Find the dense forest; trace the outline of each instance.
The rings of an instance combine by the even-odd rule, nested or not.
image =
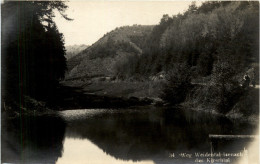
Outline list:
[[[65,19],[70,20],[65,13],[67,7],[64,2],[58,1],[48,1],[40,2],[30,1],[26,2],[10,1],[4,1],[1,5],[1,20],[2,25],[1,32],[2,39],[1,58],[2,94],[3,102],[18,103],[20,107],[24,107],[26,95],[36,98],[44,98],[48,97],[58,85],[60,79],[64,78],[64,76],[66,69],[66,63],[64,42],[63,35],[59,32],[55,23],[53,20],[54,16],[54,10],[57,10]]]
[[[143,46],[143,53],[137,60],[136,57],[129,58],[129,62],[118,68],[117,72],[126,76],[134,76],[138,74],[145,75],[151,75],[156,74],[162,71],[168,72],[175,63],[186,63],[191,69],[194,76],[207,76],[211,74],[215,64],[223,62],[227,62],[237,73],[244,71],[250,67],[258,66],[259,38],[259,2],[244,2],[214,1],[207,2],[204,2],[201,6],[197,7],[195,3],[192,3],[187,11],[182,14],[172,16],[166,15],[163,16],[159,24],[154,27],[150,35],[147,37]],[[130,71],[127,69],[135,69]]]
[[[212,74],[213,68],[217,63],[226,62],[238,73],[244,72],[251,68],[258,68],[259,36],[259,31],[258,27],[259,19],[259,2],[251,2],[209,1],[203,3],[198,7],[195,2],[191,3],[188,10],[182,14],[171,16],[167,15],[163,15],[159,24],[154,26],[145,26],[137,25],[117,28],[107,34],[91,46],[81,52],[73,58],[68,61],[68,77],[82,77],[93,73],[87,71],[95,66],[91,64],[93,59],[103,61],[109,58],[112,59],[98,66],[107,65],[105,69],[102,70],[106,76],[118,76],[124,79],[132,78],[139,79],[147,78],[162,72],[166,73],[172,69],[176,63],[185,63],[192,71],[193,78],[207,77]],[[88,69],[88,64],[92,65]]]

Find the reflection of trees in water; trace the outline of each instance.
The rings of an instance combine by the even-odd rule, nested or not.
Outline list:
[[[2,156],[2,162],[11,162],[18,163],[22,161],[24,163],[34,162],[37,163],[55,163],[58,158],[62,156],[63,148],[63,143],[65,131],[65,124],[61,118],[48,116],[32,117],[26,116],[21,119],[19,118],[9,120],[5,118],[2,122]]]
[[[219,134],[229,134],[244,133],[236,125],[229,120],[224,118],[213,116],[208,116],[208,114],[200,114],[192,112],[185,113],[185,111],[167,110],[155,110],[144,114],[136,113],[125,113],[105,114],[94,117],[90,119],[83,119],[76,121],[70,123],[66,132],[68,137],[79,138],[86,138],[90,140],[105,152],[117,158],[125,160],[132,160],[136,161],[138,160],[153,159],[156,163],[160,163],[160,159],[172,160],[168,158],[170,152],[177,152],[210,151],[210,147],[208,135],[212,133]]]
[[[252,127],[245,124],[234,123],[227,119],[214,116],[210,116],[207,114],[199,114],[195,112],[190,112],[171,110],[157,109],[155,110],[146,110],[146,112],[112,112],[98,114],[91,117],[84,117],[84,115],[80,115],[81,118],[68,121],[67,126],[61,118],[52,116],[30,117],[24,117],[20,127],[20,118],[6,120],[3,113],[2,118],[2,161],[16,163],[22,160],[26,163],[30,162],[41,163],[55,163],[60,156],[61,158],[63,151],[63,143],[66,126],[66,137],[88,139],[91,141],[106,153],[120,160],[131,160],[135,161],[144,160],[152,160],[156,163],[172,163],[173,159],[168,157],[171,152],[191,152],[198,151],[203,152],[210,151],[210,146],[208,138],[208,134],[251,134]]]

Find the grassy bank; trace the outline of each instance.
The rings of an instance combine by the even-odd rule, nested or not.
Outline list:
[[[160,81],[146,81],[142,82],[134,81],[136,82],[124,81],[120,81],[116,82],[112,81],[112,82],[103,81],[90,83],[76,82],[67,81],[63,83],[63,85],[70,86],[80,86],[85,93],[100,96],[109,96],[116,97],[129,98],[133,97],[140,98],[148,98],[153,99],[160,100],[159,95],[161,94],[162,90],[162,82]]]
[[[250,87],[244,91],[238,92],[226,101],[230,101],[230,104],[226,112],[221,113],[218,108],[217,95],[213,92],[214,88],[213,88],[206,83],[202,84],[193,84],[192,90],[189,90],[187,95],[184,101],[180,105],[186,108],[192,109],[198,111],[204,111],[212,113],[224,115],[231,118],[248,120],[250,121],[257,122],[259,118],[259,88]],[[163,81],[156,81],[134,82],[124,81],[112,82],[103,81],[99,82],[95,82],[86,84],[82,83],[81,84],[83,92],[97,96],[101,96],[118,97],[127,99],[132,98],[136,98],[140,99],[144,98],[148,98],[152,100],[162,102],[160,96],[163,90]],[[65,85],[71,85],[76,83],[66,82]],[[79,85],[79,83],[76,84]]]
[[[88,92],[84,89],[80,88],[65,86],[59,86],[52,94],[45,98],[40,100],[32,98],[33,97],[23,95],[20,102],[16,101],[8,102],[3,99],[2,112],[10,113],[10,117],[15,117],[26,114],[35,115],[47,114],[50,113],[61,110],[84,109],[94,108],[101,109],[99,108],[112,109],[124,109],[133,106],[146,106],[151,104],[154,102],[152,99],[145,97],[132,97],[134,96],[126,97],[119,97],[114,95],[113,96],[114,92],[110,92],[113,94],[95,94]]]
[[[223,113],[219,112],[219,110],[217,104],[218,104],[216,96],[209,86],[205,85],[194,85],[192,90],[189,91],[185,100],[181,105],[188,108],[199,111],[204,111],[212,113],[224,115],[232,119],[238,119],[257,123],[259,120],[259,88],[256,88],[250,87],[243,91],[233,96],[230,100],[232,104],[228,109],[227,111]]]

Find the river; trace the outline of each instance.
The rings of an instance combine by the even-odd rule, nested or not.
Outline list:
[[[196,163],[207,163],[212,159],[220,163],[236,163],[247,155],[246,160],[251,160],[252,164],[256,157],[255,153],[259,153],[258,149],[253,152],[250,149],[250,145],[255,141],[247,140],[238,140],[218,141],[213,144],[209,138],[209,134],[235,135],[254,135],[258,125],[252,125],[247,123],[231,120],[216,115],[188,110],[172,109],[149,107],[138,107],[126,109],[84,109],[60,111],[55,114],[38,116],[27,116],[10,119],[4,118],[4,113],[2,116],[2,162],[17,163],[46,163],[69,164],[130,164],[134,163],[139,164],[163,164]],[[235,157],[225,156],[224,152],[232,156],[239,155]],[[216,156],[208,156],[209,153],[215,153]],[[220,157],[216,155],[221,152]]]

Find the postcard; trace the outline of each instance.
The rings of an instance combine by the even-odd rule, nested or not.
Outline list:
[[[125,164],[259,164],[259,1],[253,1],[129,1],[30,1],[13,1],[3,0],[1,4],[1,163],[10,164]]]

